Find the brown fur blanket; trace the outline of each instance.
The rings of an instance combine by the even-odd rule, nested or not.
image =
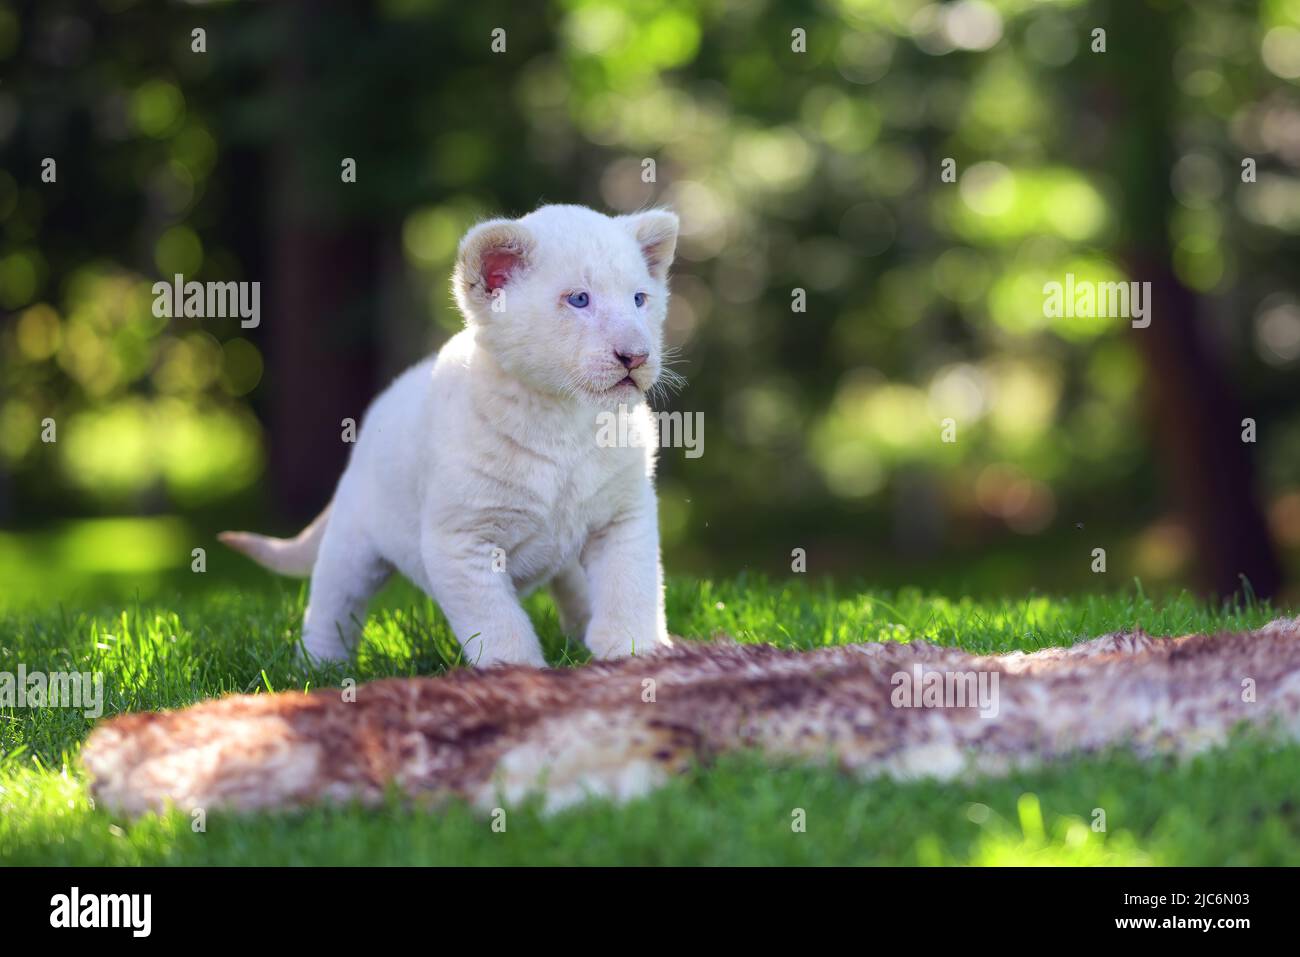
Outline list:
[[[391,787],[416,798],[458,796],[485,810],[539,792],[552,810],[597,795],[623,800],[650,791],[668,776],[724,752],[755,749],[774,761],[828,761],[853,773],[948,777],[967,771],[988,773],[1120,745],[1147,754],[1189,754],[1224,742],[1242,722],[1294,739],[1300,732],[1300,620],[1278,620],[1254,632],[1163,638],[1124,632],[1037,653],[979,656],[922,642],[855,645],[800,652],[761,645],[684,641],[656,655],[548,671],[511,666],[428,678],[381,680],[353,690],[230,696],[173,712],[127,714],[105,722],[92,733],[81,754],[100,803],[129,814],[165,807],[250,810],[299,806],[322,800],[380,802]]]

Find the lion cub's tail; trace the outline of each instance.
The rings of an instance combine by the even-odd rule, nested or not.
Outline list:
[[[218,534],[218,540],[229,547],[250,557],[263,566],[279,574],[296,577],[307,577],[313,568],[326,527],[330,509],[329,505],[293,539],[281,539],[240,531],[226,531]]]

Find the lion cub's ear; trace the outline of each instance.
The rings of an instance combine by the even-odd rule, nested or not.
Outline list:
[[[494,219],[479,224],[469,230],[460,243],[454,274],[454,288],[463,305],[489,302],[494,292],[508,284],[510,280],[528,268],[536,243],[531,233],[517,222],[505,219]]]
[[[676,214],[667,210],[652,210],[623,217],[641,248],[651,275],[658,280],[664,280],[674,259],[679,229],[679,220]]]

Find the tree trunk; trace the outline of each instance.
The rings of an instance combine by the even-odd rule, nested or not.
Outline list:
[[[1228,375],[1205,337],[1200,297],[1181,283],[1174,272],[1168,230],[1174,202],[1169,175],[1176,159],[1172,124],[1177,102],[1174,68],[1180,12],[1175,5],[1118,0],[1110,4],[1109,52],[1096,55],[1098,74],[1118,85],[1113,95],[1120,101],[1114,171],[1122,189],[1123,253],[1130,280],[1151,282],[1150,326],[1131,331],[1146,368],[1150,421],[1167,479],[1193,538],[1202,588],[1223,597],[1241,590],[1243,576],[1258,596],[1274,595],[1283,581],[1280,566],[1257,494],[1255,473],[1247,445],[1241,441],[1242,415],[1230,387]]]
[[[373,392],[373,344],[366,313],[375,284],[375,228],[369,224],[347,221],[335,214],[339,204],[328,196],[313,195],[305,183],[320,182],[321,163],[339,170],[343,157],[331,157],[320,133],[302,118],[315,112],[300,108],[317,87],[299,44],[285,47],[275,79],[285,120],[272,151],[271,188],[272,206],[269,293],[272,310],[266,318],[268,415],[271,479],[277,512],[301,521],[315,514],[329,499],[352,447],[342,439],[344,418],[359,422]],[[310,19],[320,15],[311,2],[296,2],[290,19],[301,25],[300,37],[310,33]],[[333,188],[355,188],[336,177]]]

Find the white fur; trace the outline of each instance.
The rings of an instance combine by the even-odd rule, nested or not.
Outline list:
[[[369,599],[395,568],[437,600],[470,661],[480,666],[503,662],[544,665],[540,644],[519,597],[550,582],[564,627],[601,658],[643,653],[667,644],[653,471],[656,440],[629,447],[602,447],[597,441],[599,414],[627,405],[643,435],[655,435],[643,396],[662,371],[662,332],[668,300],[667,272],[676,246],[677,217],[659,210],[614,219],[579,206],[545,206],[518,220],[493,220],[472,228],[462,241],[452,285],[468,325],[437,353],[398,377],[369,408],[327,514],[292,542],[227,532],[222,540],[282,573],[311,571],[310,597],[302,634],[306,651],[318,659],[343,659],[353,649]],[[628,370],[618,355],[645,355],[644,365]],[[582,290],[591,303],[576,309],[565,297]],[[633,300],[639,291],[649,297],[641,308]]]

